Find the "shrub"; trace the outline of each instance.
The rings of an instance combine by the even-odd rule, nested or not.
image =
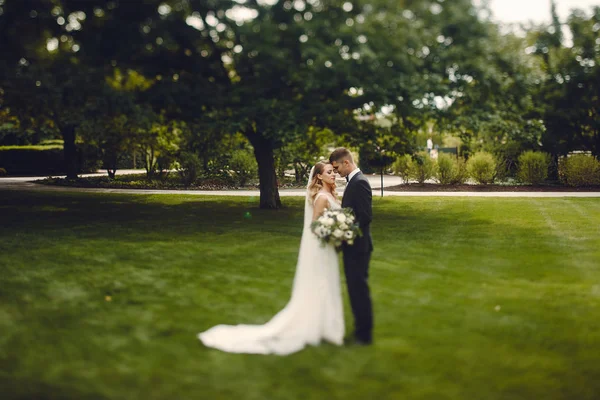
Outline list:
[[[427,152],[420,152],[413,155],[412,176],[422,185],[425,181],[434,177],[436,173],[436,165],[435,161],[431,158]]]
[[[6,169],[2,168],[0,168],[0,176],[6,176],[7,174],[7,173]]]
[[[496,162],[496,166],[494,176],[494,181],[502,181],[506,180],[510,176],[514,176],[513,169],[514,171],[514,163],[510,157],[509,159],[506,155],[500,154],[494,154],[494,159]]]
[[[436,177],[439,182],[444,185],[447,185],[451,183],[453,175],[455,170],[453,157],[445,153],[441,153],[438,157],[437,164],[438,165]]]
[[[177,166],[177,170],[181,178],[182,182],[185,186],[188,186],[195,182],[202,167],[202,164],[199,158],[196,154],[189,152],[182,152],[179,157]]]
[[[63,151],[61,148],[55,146],[51,147],[37,146],[10,146],[5,147],[0,147],[0,163],[6,170],[11,171],[11,175],[51,175],[64,173],[65,169]]]
[[[49,145],[6,146],[0,146],[0,164],[14,175],[53,175],[62,174],[66,172],[62,146],[55,144]],[[77,167],[80,172],[95,172],[100,165],[94,147],[79,143],[77,145]]]
[[[177,165],[175,156],[173,153],[165,151],[159,155],[156,159],[156,171],[161,180],[167,179],[172,169],[176,169]]]
[[[465,182],[467,178],[467,174],[466,165],[464,159],[460,158],[444,153],[440,153],[438,157],[437,166],[436,177],[440,183],[446,185],[450,184],[455,185],[461,184]]]
[[[79,157],[80,169],[82,173],[91,173],[95,172],[102,167],[102,156],[100,151],[97,146],[91,144],[81,143],[77,144],[78,153]]]
[[[239,185],[244,186],[248,180],[256,176],[258,167],[255,158],[251,152],[246,150],[235,150],[232,155],[229,164],[230,168],[234,171],[235,175],[237,178]]]
[[[396,161],[392,164],[392,169],[394,173],[402,179],[404,183],[408,183],[411,177],[413,160],[411,156],[407,154],[398,157]]]
[[[548,176],[548,169],[550,161],[550,156],[546,153],[530,151],[526,151],[519,156],[518,161],[518,167],[517,176],[520,181],[525,183],[536,184],[542,183]]]
[[[440,153],[437,162],[437,166],[436,177],[441,184],[447,185],[449,184],[456,185],[464,183],[467,178],[467,173],[464,159],[460,158],[444,153]]]
[[[494,179],[497,165],[494,157],[492,154],[485,152],[477,152],[467,161],[467,169],[468,173],[477,183],[484,184],[492,183]]]
[[[600,162],[595,157],[582,154],[578,154],[564,159],[559,165],[559,176],[564,183],[570,186],[587,186],[600,184]]]
[[[456,175],[455,175],[453,180],[452,180],[451,184],[456,185],[464,184],[467,180],[469,177],[467,166],[465,159],[461,157],[460,157],[455,160],[456,170]]]

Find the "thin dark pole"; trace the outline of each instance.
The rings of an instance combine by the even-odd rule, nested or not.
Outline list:
[[[381,197],[383,197],[383,172],[384,172],[382,167],[381,172]]]

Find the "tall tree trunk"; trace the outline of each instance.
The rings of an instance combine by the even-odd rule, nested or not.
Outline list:
[[[75,141],[75,126],[71,125],[68,125],[63,127],[61,131],[64,143],[64,147],[63,149],[66,174],[67,179],[77,179],[78,170],[77,165],[77,151]]]
[[[260,208],[265,209],[277,209],[281,208],[281,202],[278,190],[278,185],[275,165],[274,150],[270,141],[266,140],[256,133],[252,133],[246,135],[253,146],[256,160],[258,164],[260,195]]]

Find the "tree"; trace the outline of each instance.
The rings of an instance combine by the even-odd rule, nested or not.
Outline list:
[[[281,204],[277,187],[275,155],[304,142],[309,145],[311,130],[335,132],[338,142],[368,146],[373,137],[392,136],[384,145],[409,149],[414,133],[442,114],[449,123],[472,135],[491,113],[504,138],[528,122],[528,95],[521,98],[528,79],[519,74],[527,69],[508,55],[502,58],[498,49],[509,48],[511,39],[503,42],[494,25],[482,19],[470,0],[443,2],[435,0],[332,0],[326,1],[220,0],[148,0],[141,2],[86,0],[32,0],[26,5],[16,0],[6,0],[6,13],[0,17],[0,39],[8,39],[21,30],[32,26],[30,12],[35,11],[35,28],[9,45],[8,57],[2,62],[3,82],[16,82],[7,101],[13,111],[19,109],[20,88],[31,88],[38,80],[53,93],[43,93],[44,104],[33,104],[22,120],[35,116],[60,130],[65,138],[65,150],[75,142],[70,131],[80,125],[82,118],[106,116],[114,122],[118,115],[93,106],[98,94],[105,90],[107,77],[134,75],[150,86],[130,93],[136,105],[164,119],[158,125],[185,124],[185,146],[197,149],[206,167],[215,156],[213,148],[227,136],[242,133],[251,144],[258,165],[262,208],[278,208]],[[391,127],[370,127],[363,119],[390,114]],[[495,93],[508,89],[510,95],[506,101]],[[21,81],[8,79],[23,76],[24,69],[31,76]],[[30,66],[18,66],[22,57]],[[296,164],[302,171],[306,160]],[[388,153],[398,149],[381,148]],[[56,74],[60,81],[50,81]]]
[[[109,38],[128,36],[128,42],[109,41],[115,48],[105,56],[149,76],[163,77],[153,89],[155,104],[164,103],[168,117],[176,116],[190,123],[190,119],[223,126],[222,132],[242,132],[252,144],[259,168],[262,208],[276,208],[280,206],[275,167],[275,151],[303,137],[310,127],[325,128],[346,136],[360,136],[355,110],[378,110],[385,106],[392,107],[402,122],[398,127],[405,128],[412,115],[432,110],[433,98],[446,96],[451,88],[444,80],[447,63],[459,56],[465,59],[474,52],[467,46],[478,41],[480,25],[469,0],[462,0],[442,5],[436,1],[374,1],[367,4],[357,1],[299,2],[247,2],[192,0],[173,0],[162,3],[149,2],[136,5],[137,14],[128,26],[117,23],[128,15],[130,5],[122,3],[106,14]],[[440,30],[446,35],[442,43],[438,42]],[[133,55],[131,49],[131,43],[137,43]],[[105,43],[94,47],[110,48]]]
[[[65,10],[51,2],[40,0],[21,2],[12,0],[3,5],[3,13],[0,17],[0,41],[6,46],[3,50],[3,61],[0,65],[0,74],[4,96],[3,102],[9,113],[17,117],[20,122],[20,129],[52,129],[62,136],[64,143],[65,168],[68,178],[76,178],[78,171],[77,162],[76,129],[89,115],[94,113],[97,97],[104,85],[104,74],[94,66],[81,64],[75,55],[80,48],[67,38],[64,42],[60,40],[63,29],[56,21]],[[79,24],[81,15],[68,13],[70,19],[69,26]]]
[[[311,167],[321,158],[325,159],[328,158],[329,147],[336,142],[336,138],[333,132],[329,129],[321,129],[314,127],[309,127],[305,135],[298,138],[297,140],[286,145],[277,150],[276,155],[276,160],[278,168],[278,176],[281,178],[285,170],[291,165],[294,169],[296,184],[308,178]]]
[[[541,139],[543,149],[552,155],[554,160],[553,177],[558,179],[557,170],[558,158],[574,150],[587,150],[598,156],[600,153],[599,108],[597,87],[600,83],[600,53],[598,45],[600,41],[599,27],[600,19],[600,7],[593,7],[590,14],[580,10],[572,10],[565,25],[558,19],[553,1],[551,25],[541,25],[530,30],[528,37],[530,44],[529,50],[537,59],[543,74],[538,80],[534,93],[537,101],[541,106],[539,112],[540,118],[543,122],[544,130]],[[566,42],[562,33],[566,28],[572,33],[572,45]]]
[[[457,133],[463,143],[462,150],[464,154],[482,150],[494,153],[502,160],[505,168],[511,172],[515,172],[517,159],[521,151],[539,149],[545,128],[540,119],[541,108],[536,96],[537,83],[543,76],[539,63],[535,58],[527,55],[528,42],[512,33],[502,34],[499,27],[492,23],[488,22],[484,25],[483,48],[478,49],[478,54],[467,61],[451,66],[448,70],[448,79],[453,82],[455,96],[451,104],[440,112],[440,124],[443,130]]]

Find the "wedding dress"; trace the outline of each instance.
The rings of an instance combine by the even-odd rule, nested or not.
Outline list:
[[[343,345],[344,325],[338,258],[333,245],[322,246],[317,238],[310,230],[314,203],[309,200],[308,187],[304,215],[304,225],[292,290],[291,298],[285,307],[264,325],[218,325],[204,332],[198,334],[198,338],[206,346],[233,353],[273,354],[286,355],[303,349],[307,344],[317,345],[324,340],[336,345]],[[341,208],[332,195],[321,191],[317,196],[327,196],[330,209]],[[311,170],[309,182],[314,174]]]

